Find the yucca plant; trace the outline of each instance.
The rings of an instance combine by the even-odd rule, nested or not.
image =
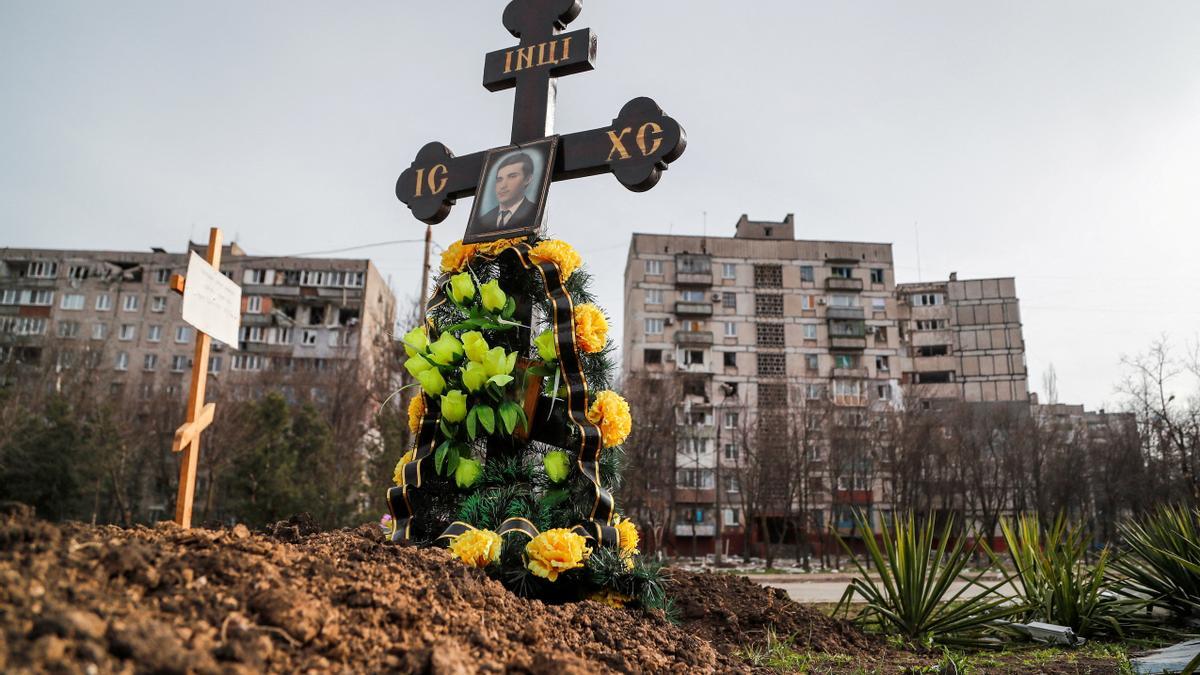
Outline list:
[[[1129,623],[1141,604],[1118,598],[1108,591],[1106,576],[1112,553],[1108,547],[1103,548],[1093,564],[1087,564],[1086,559],[1091,539],[1085,528],[1077,524],[1071,526],[1061,514],[1045,532],[1035,515],[1022,515],[1015,523],[1001,518],[1000,526],[1014,570],[1008,579],[1023,610],[1018,616],[1023,620],[1046,622],[1071,627],[1076,634],[1086,637],[1102,635],[1123,636],[1122,626]],[[1001,556],[988,551],[996,567],[1001,567]]]
[[[894,515],[891,527],[882,522],[882,548],[872,533],[872,528],[860,512],[854,514],[858,529],[863,533],[868,556],[865,564],[857,559],[839,535],[838,540],[854,562],[860,575],[853,580],[839,602],[838,610],[845,614],[856,595],[867,604],[855,620],[865,628],[896,635],[916,644],[976,648],[995,645],[994,630],[999,622],[1019,612],[1021,608],[1006,605],[1006,599],[995,593],[998,584],[989,587],[980,581],[984,571],[971,576],[963,574],[972,556],[964,538],[953,536],[952,521],[948,519],[936,536],[932,519],[917,525],[913,515]],[[951,594],[951,585],[961,578],[969,583]],[[973,586],[982,590],[977,594],[966,594]]]
[[[1127,551],[1112,564],[1114,586],[1118,593],[1132,599],[1143,599],[1149,604],[1167,609],[1179,621],[1200,617],[1200,509],[1190,509],[1180,506],[1161,506],[1150,514],[1140,519],[1126,521],[1118,528]]]

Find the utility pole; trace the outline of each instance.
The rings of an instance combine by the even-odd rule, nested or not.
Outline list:
[[[721,443],[721,431],[723,424],[725,385],[721,385],[723,397],[715,420],[716,426],[715,469],[715,488],[716,530],[714,536],[714,546],[715,552],[714,559],[715,565],[720,566],[723,562],[723,515],[721,493],[722,493],[721,468],[723,449]]]
[[[432,241],[432,225],[427,225],[425,236],[424,251],[421,281],[421,294],[418,303],[420,310],[420,325],[424,325],[426,310],[426,302],[428,298],[428,287],[430,275],[430,261]]]

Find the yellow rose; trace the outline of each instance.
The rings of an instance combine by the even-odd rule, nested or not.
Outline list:
[[[539,355],[543,361],[549,362],[557,359],[557,349],[555,336],[553,330],[547,330],[534,339],[534,343],[537,349]]]
[[[586,545],[586,540],[581,536],[565,528],[556,528],[541,533],[527,544],[525,548],[528,569],[534,574],[555,582],[559,575],[570,570],[583,567],[584,561],[591,551]]]
[[[631,521],[618,516],[614,524],[619,534],[619,543],[620,549],[623,554],[634,555],[638,554],[639,535],[635,524]]]
[[[442,254],[441,273],[461,272],[469,263],[476,253],[476,245],[464,244],[459,240],[450,245]]]
[[[495,347],[488,351],[483,360],[483,365],[489,377],[499,375],[507,375],[511,373],[515,367],[517,356],[517,352],[506,353],[503,347]]]
[[[423,327],[417,326],[403,336],[404,349],[409,357],[414,357],[420,352],[424,352],[428,346],[428,340]]]
[[[463,353],[463,344],[449,332],[445,332],[434,342],[429,345],[430,357],[434,362],[443,365],[448,365],[457,360]]]
[[[426,358],[420,355],[415,355],[405,361],[404,366],[409,373],[414,377],[418,377],[423,372],[433,367]]]
[[[462,372],[462,380],[467,389],[471,392],[477,392],[486,382],[489,377],[486,370],[482,364],[473,361],[468,363]]]
[[[476,254],[492,257],[498,256],[502,252],[522,241],[522,238],[513,238],[509,239],[503,239],[495,241],[482,243],[475,245],[476,249]]]
[[[632,424],[629,405],[622,397],[614,392],[605,390],[598,393],[594,396],[592,405],[587,413],[587,420],[600,427],[604,448],[618,446],[627,438],[631,430]]]
[[[405,453],[397,463],[394,469],[393,479],[395,484],[398,486],[404,486],[403,470],[403,466],[414,459],[415,455],[415,450],[410,450],[406,453]]]
[[[570,460],[566,452],[558,451],[553,451],[546,454],[543,460],[543,463],[546,474],[552,483],[558,483],[564,480],[570,472]]]
[[[441,414],[443,419],[448,422],[453,423],[461,422],[466,417],[467,413],[466,395],[462,392],[458,390],[451,390],[441,397]]]
[[[483,284],[480,288],[480,294],[482,303],[485,309],[492,312],[497,312],[503,309],[507,301],[507,297],[503,290],[501,289],[497,280],[493,280]]]
[[[476,331],[469,331],[462,334],[461,341],[468,359],[474,362],[483,362],[484,354],[488,351],[489,347],[481,332]]]
[[[410,432],[415,435],[419,432],[421,421],[426,411],[424,396],[418,393],[410,401],[408,408],[408,420]]]
[[[596,305],[589,303],[574,306],[574,319],[576,343],[584,353],[595,353],[600,351],[606,346],[608,323],[602,312]]]
[[[501,537],[495,532],[488,530],[473,529],[453,538],[448,549],[457,557],[468,565],[479,568],[485,567],[498,559],[501,551],[502,545]]]
[[[469,273],[465,272],[450,277],[450,285],[449,294],[456,304],[463,304],[465,301],[474,299],[476,292],[475,284]]]
[[[572,246],[560,240],[545,240],[534,246],[530,251],[530,257],[535,263],[552,262],[558,266],[561,278],[564,283],[581,264],[581,257]]]
[[[431,368],[418,374],[417,378],[426,394],[433,396],[439,396],[445,389],[446,383],[440,372],[435,368]]]
[[[471,459],[461,459],[455,471],[455,479],[456,485],[460,488],[465,489],[471,487],[478,480],[482,473],[482,466],[479,461]]]

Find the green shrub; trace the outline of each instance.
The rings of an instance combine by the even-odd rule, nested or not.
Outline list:
[[[917,525],[911,513],[904,517],[895,514],[891,527],[882,522],[881,544],[871,535],[872,529],[860,513],[855,513],[858,530],[865,533],[864,542],[868,555],[866,564],[859,561],[839,536],[839,542],[851,557],[860,575],[852,581],[837,607],[845,614],[855,596],[860,596],[867,606],[854,620],[863,627],[903,637],[916,644],[975,648],[997,645],[994,633],[998,623],[1022,609],[1005,605],[1006,599],[995,593],[997,586],[987,586],[980,582],[983,572],[971,576],[963,575],[972,555],[963,537],[954,538],[951,519],[947,521],[936,537],[932,520]],[[954,593],[950,593],[952,583],[961,578],[969,583]],[[978,596],[966,594],[973,585],[983,590]]]
[[[1015,523],[1001,518],[1000,525],[1015,572],[1007,577],[1016,592],[1016,599],[1024,610],[1017,616],[1026,621],[1038,621],[1071,627],[1078,635],[1091,638],[1100,635],[1123,635],[1122,625],[1129,623],[1141,604],[1118,598],[1109,592],[1106,576],[1111,559],[1111,551],[1107,546],[1100,551],[1094,564],[1088,565],[1085,561],[1091,539],[1088,532],[1080,525],[1071,525],[1060,515],[1048,529],[1043,531],[1035,515],[1023,515]],[[991,558],[1000,568],[1001,558],[993,553]]]
[[[1112,564],[1114,585],[1118,593],[1130,599],[1143,599],[1149,604],[1167,609],[1179,621],[1200,617],[1200,509],[1171,506],[1162,506],[1141,519],[1129,520],[1118,527],[1127,551]]]

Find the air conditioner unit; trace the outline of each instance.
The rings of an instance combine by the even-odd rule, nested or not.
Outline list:
[[[666,317],[664,320],[664,324],[668,326],[670,326],[674,324],[674,318],[672,317]]]
[[[877,331],[877,327],[872,325],[867,325],[865,328],[865,333],[869,335],[874,335]]]
[[[823,297],[819,297],[817,300],[817,304],[823,306],[827,304],[827,300]]]
[[[670,363],[675,362],[675,355],[673,352],[669,352],[664,355],[664,361]]]
[[[711,294],[711,300],[714,302],[720,302],[721,300],[721,294],[715,292]]]

